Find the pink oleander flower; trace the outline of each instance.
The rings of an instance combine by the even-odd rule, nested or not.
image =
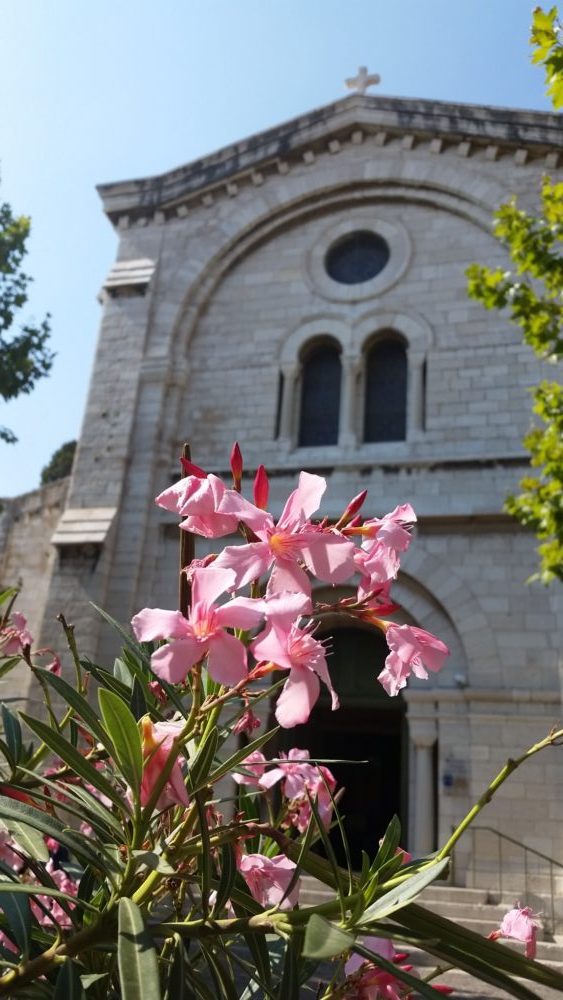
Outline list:
[[[250,753],[241,763],[247,773],[235,772],[232,775],[233,779],[237,784],[259,788],[266,788],[270,785],[262,785],[262,779],[268,762],[261,751],[257,750]]]
[[[410,504],[404,504],[394,508],[394,510],[386,514],[381,518],[375,518],[365,521],[360,532],[366,537],[374,538],[383,543],[389,548],[399,552],[406,551],[412,539],[412,526],[418,521],[414,510]]]
[[[360,582],[358,588],[358,601],[365,600],[382,586],[387,585],[397,576],[400,566],[400,560],[395,550],[390,548],[382,541],[377,540],[369,543],[363,543],[361,548],[356,549],[354,557],[357,570],[360,574]]]
[[[506,913],[498,930],[492,932],[488,935],[489,939],[494,940],[501,938],[507,938],[525,943],[525,954],[526,958],[534,959],[536,955],[537,934],[541,924],[538,914],[534,914],[530,907],[522,907],[517,902],[514,908]]]
[[[270,788],[278,781],[282,780],[282,792],[285,798],[289,800],[289,818],[291,823],[300,832],[305,832],[312,814],[310,799],[316,802],[320,818],[325,828],[329,827],[332,815],[333,805],[331,794],[336,789],[336,780],[328,768],[325,766],[309,763],[309,750],[294,748],[286,755],[281,751],[278,765],[272,770],[263,775],[260,780],[262,788]]]
[[[251,645],[251,651],[257,660],[270,662],[280,669],[290,670],[290,674],[277,701],[275,715],[278,722],[283,728],[291,728],[307,721],[320,692],[320,679],[324,682],[331,694],[333,711],[339,707],[338,697],[332,686],[325,655],[325,646],[312,636],[313,623],[301,628],[295,623],[293,614],[285,614],[281,612],[270,617],[264,630]]]
[[[209,672],[212,678],[222,684],[233,686],[245,678],[247,671],[245,645],[224,629],[228,627],[253,628],[263,616],[263,602],[240,597],[220,606],[215,604],[216,598],[234,586],[234,574],[230,571],[213,566],[195,571],[192,583],[192,601],[187,620],[180,612],[145,608],[132,619],[134,635],[141,641],[169,638],[168,644],[159,648],[151,657],[152,668],[157,676],[172,683],[184,681],[190,669],[207,654]]]
[[[291,909],[297,904],[300,886],[299,878],[288,896],[284,898],[297,865],[284,855],[278,855],[272,859],[260,854],[248,854],[241,856],[238,862],[238,868],[246,882],[253,897],[264,907],[278,907],[282,909]]]
[[[197,466],[187,462],[183,463],[187,475],[157,496],[154,503],[185,518],[180,527],[185,530],[210,538],[220,537],[237,531],[238,518],[228,514],[218,513],[218,507],[226,492],[225,484],[215,475],[206,473]]]
[[[0,655],[7,656],[14,656],[23,653],[24,647],[32,645],[33,639],[27,627],[27,621],[24,615],[18,612],[13,612],[8,622],[0,631]]]
[[[301,471],[298,488],[290,494],[277,524],[271,515],[243,498],[234,491],[226,491],[219,507],[219,512],[233,516],[247,525],[257,537],[258,541],[238,546],[227,546],[217,559],[215,565],[234,570],[237,588],[263,576],[273,566],[270,590],[311,593],[310,581],[301,563],[320,580],[337,584],[342,583],[355,573],[354,557],[355,545],[334,529],[311,524],[310,518],[317,510],[326,488],[326,481],[321,477]]]
[[[141,722],[142,730],[143,772],[140,793],[141,806],[146,806],[170,753],[173,741],[184,726],[184,722],[152,722],[149,716],[144,716]],[[174,763],[169,776],[156,802],[156,809],[161,811],[175,805],[189,806],[189,801],[179,760],[177,759]]]
[[[378,679],[389,695],[394,696],[405,686],[412,671],[416,677],[427,679],[428,671],[437,672],[442,668],[444,659],[449,655],[449,649],[443,642],[424,630],[414,626],[392,624],[387,627],[385,635],[390,652],[386,659],[383,671],[379,674]]]

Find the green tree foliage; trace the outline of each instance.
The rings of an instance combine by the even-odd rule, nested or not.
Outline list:
[[[41,476],[41,486],[70,475],[77,442],[73,440],[65,443],[58,448],[53,454],[47,465],[42,469]]]
[[[535,216],[520,209],[515,198],[502,206],[496,214],[495,235],[507,250],[511,261],[511,270],[493,269],[475,264],[468,269],[469,294],[488,308],[508,310],[511,320],[521,327],[524,339],[541,359],[558,366],[563,358],[563,184],[554,184],[547,176],[542,183],[540,215]],[[521,494],[507,498],[505,509],[538,536],[539,572],[534,576],[547,584],[556,577],[563,581],[563,387],[559,381],[546,381],[535,387],[533,410],[539,420],[523,441],[539,474],[527,476],[521,481]],[[563,48],[555,7],[547,13],[538,8],[534,11],[531,35],[534,62],[541,62],[545,67],[548,92],[556,109],[563,107]]]
[[[28,286],[33,279],[22,270],[22,262],[27,250],[26,245],[30,230],[30,219],[25,216],[14,216],[9,203],[0,204],[0,397],[6,401],[13,399],[22,393],[29,393],[37,381],[48,373],[51,368],[54,356],[47,347],[50,332],[49,315],[39,324],[29,323],[21,326],[18,333],[10,333],[17,313],[28,301]],[[0,426],[0,439],[12,444],[18,439],[10,429]]]

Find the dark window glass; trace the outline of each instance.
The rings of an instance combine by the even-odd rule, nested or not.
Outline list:
[[[367,231],[358,231],[339,240],[328,251],[325,262],[327,272],[332,279],[342,284],[356,284],[370,280],[383,270],[389,259],[389,248],[387,243],[380,235]]]
[[[374,345],[368,353],[366,365],[366,380],[364,441],[371,442],[404,440],[406,436],[407,370],[406,350],[402,344],[395,340],[386,340]]]
[[[335,347],[323,345],[308,354],[303,364],[300,419],[298,441],[299,446],[315,446],[337,443],[338,436],[341,375],[341,367],[339,353]]]

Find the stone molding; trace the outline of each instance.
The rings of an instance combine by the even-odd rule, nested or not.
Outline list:
[[[234,197],[245,184],[254,184],[257,169],[263,178],[269,171],[278,174],[281,162],[289,171],[294,163],[313,162],[318,153],[333,155],[337,141],[339,151],[348,143],[357,144],[359,131],[365,141],[371,139],[379,146],[395,139],[406,140],[407,151],[414,149],[422,142],[428,143],[429,150],[437,159],[451,151],[465,157],[475,151],[495,147],[497,158],[507,155],[518,165],[525,165],[521,150],[543,158],[563,151],[563,139],[557,114],[423,100],[362,96],[355,95],[315,110],[181,167],[158,176],[97,186],[106,212],[115,224],[123,217],[153,216],[161,208],[166,218],[176,218],[181,208],[193,198]]]

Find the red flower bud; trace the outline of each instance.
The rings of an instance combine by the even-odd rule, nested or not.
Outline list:
[[[234,489],[240,492],[243,467],[243,461],[242,456],[238,442],[235,442],[232,447],[230,458],[230,464],[233,477],[233,481]]]
[[[180,460],[183,472],[185,476],[194,476],[198,478],[205,479],[207,478],[207,473],[201,468],[182,456],[181,455]]]
[[[341,529],[345,526],[355,517],[362,506],[367,496],[367,490],[363,490],[351,500],[337,523],[336,527]]]
[[[257,507],[266,511],[268,505],[269,493],[269,480],[264,466],[260,465],[256,473],[254,484],[254,502]]]

